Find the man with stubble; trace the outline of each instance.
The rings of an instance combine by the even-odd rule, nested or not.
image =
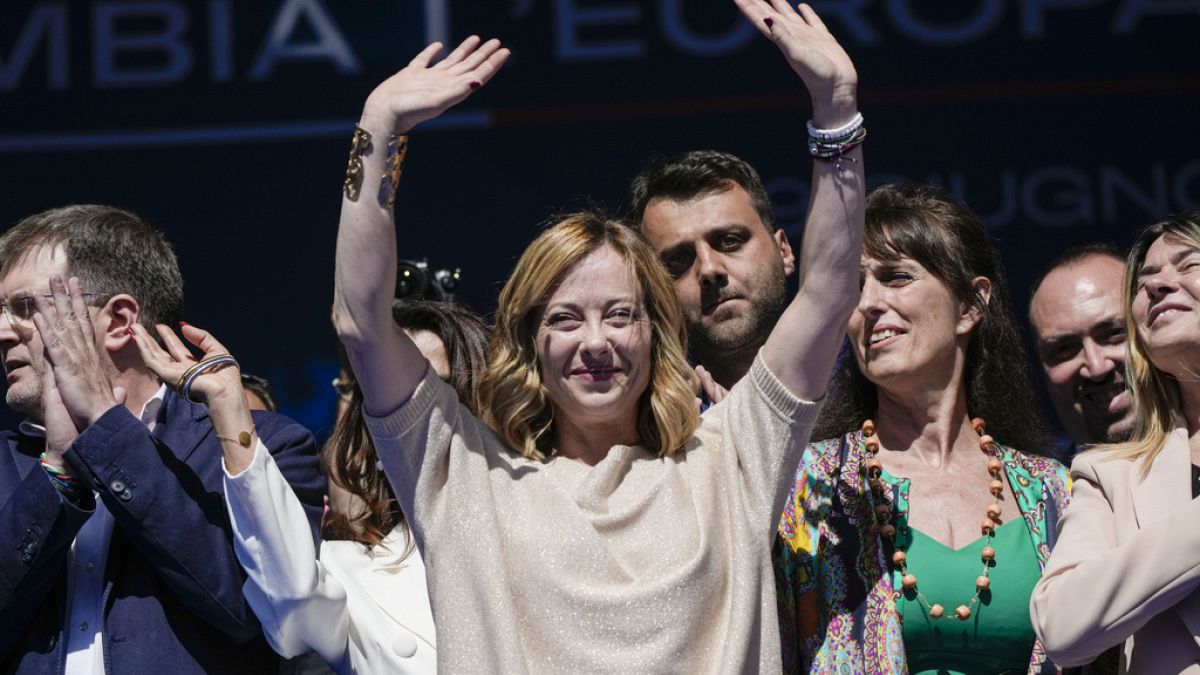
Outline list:
[[[651,164],[634,179],[630,191],[631,219],[660,257],[672,279],[689,329],[689,343],[706,398],[715,404],[746,373],[787,303],[786,278],[796,271],[796,259],[785,232],[777,228],[765,188],[756,171],[736,156],[716,151],[694,151]]]

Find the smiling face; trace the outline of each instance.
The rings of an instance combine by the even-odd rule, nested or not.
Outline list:
[[[542,381],[557,417],[576,427],[607,425],[633,431],[636,425],[638,401],[651,379],[651,328],[643,306],[641,287],[631,275],[625,262],[613,248],[604,245],[585,257],[561,279],[538,314],[535,347]]]
[[[1131,430],[1135,415],[1130,394],[1125,387],[1126,328],[1122,302],[1124,263],[1108,255],[1092,255],[1076,262],[1056,268],[1045,276],[1031,302],[1031,317],[1037,343],[1037,348],[1052,403],[1065,430],[1076,442],[1088,444],[1123,440]]]
[[[25,326],[13,326],[4,313],[0,313],[0,349],[7,381],[6,403],[13,410],[35,419],[41,419],[42,376],[44,364],[42,341],[31,321]],[[17,262],[11,266],[0,280],[0,299],[8,302],[36,293],[47,293],[49,276],[56,274],[68,277],[65,251],[60,247],[39,246],[31,250]]]
[[[861,261],[862,289],[859,305],[848,322],[848,334],[860,369],[867,378],[884,392],[899,394],[925,384],[936,387],[948,387],[961,359],[956,359],[956,348],[965,348],[966,338],[976,320],[963,313],[960,302],[953,296],[946,284],[913,259],[902,256],[894,260],[881,260],[865,255]]]
[[[763,344],[786,304],[786,278],[794,269],[794,258],[786,236],[781,230],[771,234],[762,222],[746,190],[731,182],[730,187],[683,201],[656,197],[646,206],[641,225],[642,233],[663,262],[671,278],[688,326],[691,344],[703,361],[723,354],[758,348]]]
[[[1169,234],[1161,237],[1151,245],[1137,274],[1137,286],[1131,309],[1132,318],[1149,357],[1156,367],[1178,378],[1195,379],[1200,370],[1197,347],[1200,347],[1200,292],[1200,246],[1193,242]]]

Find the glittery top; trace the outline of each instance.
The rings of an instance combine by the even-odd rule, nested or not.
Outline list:
[[[660,459],[641,447],[615,446],[595,467],[559,457],[542,462],[522,458],[458,403],[454,391],[429,370],[409,401],[387,417],[365,420],[424,555],[438,634],[439,671],[451,673],[710,673],[779,672],[781,663],[770,547],[788,485],[820,405],[793,397],[759,359],[723,402],[707,410],[693,439],[675,456]]]

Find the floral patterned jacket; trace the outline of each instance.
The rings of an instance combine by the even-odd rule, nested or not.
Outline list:
[[[807,446],[784,508],[774,552],[785,673],[907,673],[901,626],[894,599],[901,577],[891,564],[892,544],[876,534],[875,501],[862,470],[866,455],[859,432]],[[1054,542],[1057,519],[1070,500],[1070,481],[1067,469],[1057,461],[1020,452],[997,444],[996,448],[1034,543],[1040,569],[1044,566]],[[1052,673],[1058,670],[1048,661],[1039,641],[1034,643],[1028,673]],[[907,499],[895,486],[883,496],[893,509],[893,522],[899,522],[900,510],[907,511]]]

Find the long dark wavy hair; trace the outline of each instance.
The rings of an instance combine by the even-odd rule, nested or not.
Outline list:
[[[386,476],[377,466],[379,457],[363,420],[363,393],[354,381],[350,398],[322,452],[322,464],[331,482],[361,499],[366,505],[365,511],[357,516],[335,513],[325,522],[323,538],[337,540],[353,540],[371,546],[377,545],[394,529],[406,521]],[[445,347],[450,370],[447,382],[454,387],[460,401],[476,415],[479,409],[478,379],[486,369],[489,329],[479,317],[461,306],[445,302],[414,301],[395,304],[392,315],[399,327],[411,332],[427,331],[437,336]],[[411,552],[412,542],[410,537],[405,553]]]
[[[944,283],[959,302],[972,304],[982,316],[970,337],[964,367],[968,415],[986,419],[989,433],[1000,442],[1028,453],[1046,455],[1051,453],[1050,435],[1031,388],[1027,359],[1011,307],[1006,278],[997,253],[981,221],[967,206],[940,188],[918,184],[888,184],[875,189],[867,198],[863,254],[886,262],[905,257],[916,261]],[[863,375],[847,339],[843,346],[813,438],[833,438],[858,429],[865,419],[875,417],[878,406],[877,387]],[[972,279],[985,276],[991,283],[991,298],[985,301],[973,288]]]

